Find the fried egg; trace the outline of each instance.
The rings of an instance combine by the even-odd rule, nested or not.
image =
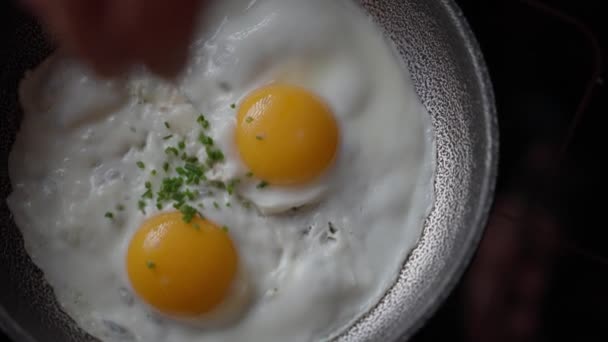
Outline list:
[[[40,267],[63,309],[87,332],[105,341],[318,341],[336,336],[377,303],[396,278],[410,250],[415,246],[433,201],[434,148],[429,117],[413,89],[409,75],[377,27],[350,1],[293,0],[217,1],[201,15],[201,23],[186,70],[173,82],[165,82],[140,69],[113,81],[98,79],[86,66],[59,51],[26,76],[19,89],[25,116],[8,161],[13,192],[7,200],[32,260]]]

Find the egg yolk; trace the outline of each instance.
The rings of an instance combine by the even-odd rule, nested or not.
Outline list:
[[[235,136],[237,148],[243,161],[255,176],[271,184],[284,185],[292,185],[305,183],[315,179],[330,167],[335,158],[339,139],[339,131],[337,122],[329,107],[318,97],[306,89],[284,84],[273,84],[258,89],[249,94],[239,106]]]
[[[227,232],[210,221],[197,217],[187,224],[183,219],[181,213],[173,212],[158,215],[145,221],[132,238],[127,253],[127,272],[134,291],[148,304],[165,314],[189,317],[197,316],[211,311],[227,297],[236,274],[238,259],[235,248]]]

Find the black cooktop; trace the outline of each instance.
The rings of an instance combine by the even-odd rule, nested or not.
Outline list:
[[[599,167],[607,155],[601,149],[604,129],[599,120],[602,113],[608,113],[608,93],[604,84],[608,38],[600,29],[607,12],[601,10],[601,0],[457,0],[477,37],[485,56],[495,89],[500,124],[501,144],[500,170],[496,200],[487,230],[476,256],[461,283],[428,323],[414,338],[413,342],[448,341],[454,342],[549,341],[561,340],[608,341],[608,330],[604,322],[608,314],[608,248],[604,247],[608,238],[608,230],[600,217],[603,213],[599,192],[604,167]]]

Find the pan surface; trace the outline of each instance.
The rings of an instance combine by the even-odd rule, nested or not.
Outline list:
[[[426,222],[421,240],[404,265],[398,280],[378,305],[339,338],[343,341],[388,341],[409,338],[426,320],[443,300],[461,276],[479,241],[491,203],[495,182],[498,145],[494,101],[489,78],[477,43],[459,9],[451,0],[362,0],[361,4],[385,32],[405,61],[419,95],[432,118],[436,148],[435,204]],[[22,114],[18,104],[17,86],[25,71],[36,66],[50,53],[51,47],[34,20],[14,8],[9,0],[0,7],[0,66],[0,188],[0,321],[0,327],[17,341],[96,341],[75,325],[69,317],[59,309],[51,288],[45,283],[42,273],[30,260],[23,247],[23,241],[4,200],[11,191],[7,171],[7,159]]]

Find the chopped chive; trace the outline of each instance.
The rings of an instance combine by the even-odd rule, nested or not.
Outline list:
[[[269,183],[265,181],[261,181],[256,187],[256,188],[261,189],[266,188],[269,184]]]
[[[256,135],[256,140],[262,141],[263,139],[264,141],[264,137],[261,135]]]
[[[337,230],[331,221],[329,221],[328,224],[329,231],[331,234],[335,234],[337,231]]]
[[[220,209],[220,204],[219,206],[218,202],[214,201],[213,204],[213,205],[216,209]]]
[[[214,142],[212,138],[208,136],[204,133],[200,133],[199,138],[199,140],[203,145],[208,146],[213,146],[214,144]]]
[[[196,209],[191,206],[187,205],[183,205],[179,208],[182,213],[182,218],[186,223],[190,223],[197,213],[198,213]]]
[[[145,208],[146,204],[146,202],[142,200],[139,200],[138,203],[138,207],[140,211],[144,214],[146,214]]]
[[[178,147],[180,150],[184,150],[186,146],[185,140],[183,140],[178,143]]]
[[[149,269],[154,269],[156,268],[156,264],[152,261],[147,261],[146,263],[146,267]]]
[[[142,198],[151,199],[153,199],[153,193],[151,189],[147,189],[147,190],[143,195],[142,193]]]
[[[184,191],[184,195],[188,198],[188,200],[192,201],[198,197],[199,195],[198,191],[191,191],[190,189],[186,189],[188,190]]]
[[[167,162],[166,161],[163,165],[163,170],[166,172],[168,172],[169,168],[169,163]]]
[[[198,206],[199,208],[204,209],[205,208],[203,203],[199,203]]]
[[[228,232],[229,230],[230,229],[226,226],[222,226],[222,230],[225,232]]]
[[[255,120],[251,117],[249,116],[245,119],[246,123],[250,123],[254,121]]]
[[[141,161],[137,161],[136,164],[138,168],[143,169],[145,168],[145,164]]]
[[[201,114],[197,119],[197,121],[201,126],[204,129],[208,129],[210,125],[209,124],[209,123],[204,116],[204,115]]]
[[[237,108],[236,107],[236,105],[237,104],[233,103],[229,106],[233,109]]]
[[[114,219],[114,214],[111,212],[106,212],[104,216],[105,217],[112,220]]]
[[[237,199],[240,201],[241,205],[247,209],[250,209],[251,207],[251,202],[239,195],[237,195]]]
[[[157,201],[161,203],[171,200],[178,202],[184,202],[185,195],[181,191],[184,181],[181,177],[175,177],[173,178],[167,178],[163,179],[160,189],[157,194]]]
[[[152,176],[156,176],[157,175],[157,171],[158,170],[155,169],[151,170],[151,174]]]
[[[205,181],[206,179],[205,175],[204,175],[207,170],[205,166],[201,165],[196,162],[188,162],[182,167],[178,167],[174,170],[185,180],[186,184],[193,184],[198,185],[201,181]]]
[[[145,184],[145,188],[147,189],[151,189],[152,187],[152,185],[150,181],[146,181]]]
[[[170,124],[166,121],[165,120],[164,124],[167,129],[170,129],[171,128]]]
[[[167,147],[165,150],[166,153],[169,154],[175,154],[173,155],[177,156],[179,155],[179,151],[174,147]]]
[[[206,150],[208,158],[207,161],[207,165],[211,167],[212,166],[219,162],[223,161],[225,157],[223,153],[218,149],[217,149],[207,146]]]
[[[230,208],[231,207],[231,203],[230,202],[226,202],[225,206],[226,204],[226,207]]]
[[[253,177],[254,173],[253,175],[253,172],[250,171],[246,173],[246,176],[249,178]]]
[[[210,180],[208,184],[213,187],[220,189],[225,189],[226,187],[225,183],[221,181],[217,180],[212,180],[211,182]]]
[[[173,137],[172,133],[171,135],[164,136],[163,139],[164,140],[168,140],[172,138]]]
[[[120,211],[124,211],[125,208],[124,205],[120,204],[119,203],[116,207],[117,210]]]
[[[226,189],[229,195],[232,195],[234,192],[235,187],[240,183],[240,179],[234,179],[230,181],[229,181],[226,187]]]

